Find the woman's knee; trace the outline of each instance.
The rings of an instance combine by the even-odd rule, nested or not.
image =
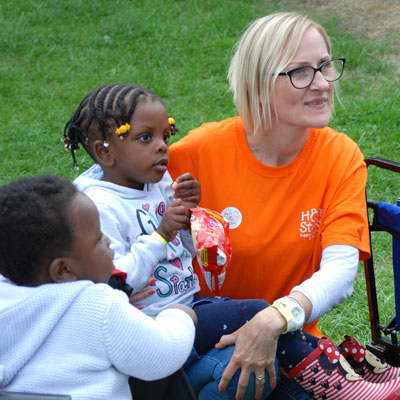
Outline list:
[[[186,368],[186,372],[198,400],[206,400],[210,399],[221,400],[232,400],[236,399],[236,392],[241,370],[237,371],[229,383],[227,388],[223,393],[219,392],[219,384],[223,374],[233,355],[234,346],[229,346],[224,349],[220,350],[214,348],[202,356],[201,359],[194,362]],[[254,375],[252,375],[249,381],[244,400],[254,400],[255,396],[255,384]],[[269,384],[268,376],[267,374],[264,388],[263,397],[267,397],[272,391]],[[277,372],[278,370],[278,365],[276,361],[275,366]]]

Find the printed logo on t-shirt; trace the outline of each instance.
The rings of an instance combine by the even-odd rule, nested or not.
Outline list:
[[[316,237],[319,230],[321,220],[323,212],[323,209],[312,208],[312,209],[305,211],[301,211],[300,233],[300,237],[308,238],[310,240]]]
[[[174,274],[173,270],[168,270],[165,264],[164,266],[158,266],[154,273],[154,277],[158,279],[158,283],[156,284],[160,287],[156,291],[156,295],[162,298],[168,297],[172,295],[177,295],[181,293],[185,293],[189,291],[193,287],[194,287],[198,280],[198,278],[194,271],[192,267],[188,267],[186,272],[190,273],[183,277],[182,273],[178,273]],[[182,265],[181,260],[177,258],[173,262],[169,261],[169,265],[170,264],[182,271],[184,269]]]
[[[222,215],[229,223],[229,225],[230,229],[234,229],[241,225],[242,219],[242,215],[238,208],[232,207],[227,207],[222,211]]]

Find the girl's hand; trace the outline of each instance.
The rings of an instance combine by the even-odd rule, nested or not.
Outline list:
[[[237,370],[241,367],[241,372],[237,387],[236,398],[243,398],[247,387],[250,376],[252,373],[256,376],[262,376],[268,373],[270,385],[273,389],[276,384],[275,362],[278,338],[286,330],[286,321],[278,311],[270,306],[258,313],[247,323],[235,332],[229,335],[224,335],[216,345],[216,348],[221,349],[229,345],[234,344],[235,348],[231,359],[222,376],[219,386],[220,391],[224,391]],[[255,394],[256,398],[261,398],[264,386],[265,380],[255,380]]]
[[[184,205],[188,208],[196,207],[199,203],[201,199],[201,187],[198,181],[189,173],[185,173],[177,178],[175,182],[171,185],[175,193],[175,198],[180,199],[184,202]]]
[[[142,309],[143,307],[142,305],[138,304],[137,303],[155,293],[155,290],[149,287],[154,285],[157,279],[153,277],[151,277],[146,283],[144,287],[141,291],[134,294],[130,296],[129,301],[130,303],[139,309]]]
[[[160,224],[156,230],[167,242],[171,242],[175,237],[179,230],[184,230],[189,229],[190,223],[190,217],[188,209],[183,200],[179,199],[171,203],[169,207],[167,208],[163,217]]]

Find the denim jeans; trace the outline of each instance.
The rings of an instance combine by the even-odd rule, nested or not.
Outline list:
[[[228,386],[227,391],[220,393],[218,390],[218,385],[221,377],[232,356],[234,350],[234,346],[230,346],[221,350],[213,348],[205,354],[198,360],[191,363],[186,369],[187,375],[198,400],[235,400],[236,388],[241,370],[237,371]],[[268,375],[267,374],[262,398],[266,400],[312,400],[294,381],[284,377],[281,378],[273,392],[269,385]],[[252,374],[243,400],[255,400],[254,383],[254,377]],[[276,360],[276,371],[280,371]]]

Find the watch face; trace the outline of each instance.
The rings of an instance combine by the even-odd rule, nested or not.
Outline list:
[[[297,322],[303,322],[303,320],[305,317],[304,310],[297,304],[292,301],[288,301],[285,305],[286,308],[292,312],[294,320]]]
[[[292,310],[292,311],[294,318],[294,319],[299,320],[301,319],[303,314],[303,310],[299,307],[294,307]]]
[[[303,308],[295,301],[290,298],[283,298],[279,299],[275,302],[282,304],[287,312],[291,313],[292,317],[287,320],[288,324],[287,328],[287,332],[293,331],[301,328],[305,321],[305,312]]]

